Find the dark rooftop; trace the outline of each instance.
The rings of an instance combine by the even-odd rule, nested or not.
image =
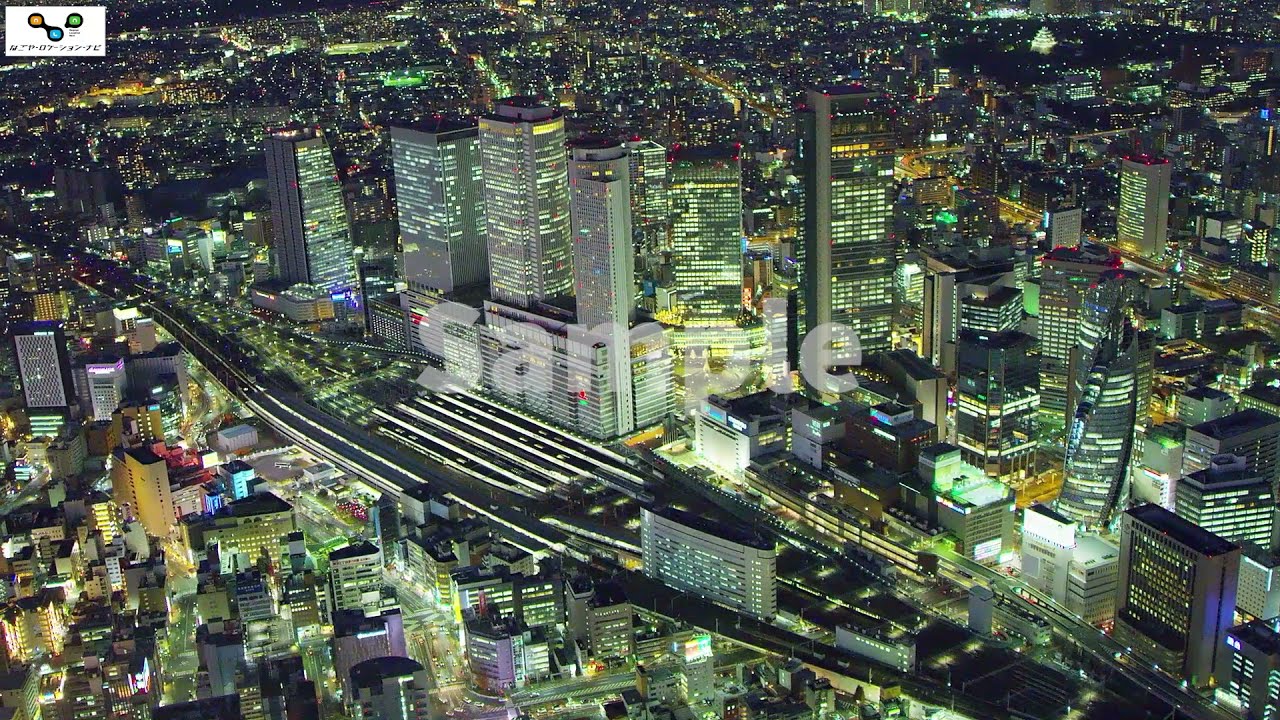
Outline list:
[[[329,556],[330,561],[367,556],[375,554],[379,551],[379,547],[372,543],[365,541],[353,545],[349,545],[334,551]]]
[[[1275,655],[1280,653],[1280,634],[1275,626],[1276,620],[1258,619],[1245,624],[1233,627],[1228,630],[1228,635],[1237,639],[1243,644],[1261,651],[1268,655]]]
[[[1280,418],[1261,410],[1248,408],[1223,417],[1193,426],[1191,430],[1202,435],[1219,440],[1230,438],[1267,427],[1276,423],[1280,423]]]
[[[353,666],[350,671],[353,685],[358,688],[368,688],[380,683],[385,679],[403,677],[423,670],[423,666],[416,661],[406,657],[392,656],[384,656],[363,661]]]
[[[716,521],[704,516],[698,515],[668,506],[651,508],[650,512],[671,521],[703,533],[727,539],[734,542],[761,550],[774,550],[776,544],[745,528]]]
[[[1126,514],[1143,523],[1160,531],[1179,543],[1205,555],[1213,556],[1238,550],[1240,546],[1200,527],[1160,506],[1149,503],[1127,510]]]

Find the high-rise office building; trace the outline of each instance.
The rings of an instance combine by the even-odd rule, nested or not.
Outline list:
[[[1078,207],[1056,209],[1046,213],[1047,226],[1046,233],[1049,246],[1053,248],[1064,246],[1071,247],[1079,244],[1082,236],[1083,216],[1083,209]]]
[[[382,585],[383,554],[378,546],[369,542],[362,542],[333,551],[329,556],[330,602],[331,612],[346,610],[376,611],[382,604]]]
[[[1175,511],[1177,515],[1202,528],[1232,542],[1241,543],[1249,542],[1264,548],[1272,547],[1276,521],[1276,509],[1270,481],[1249,470],[1243,457],[1231,455],[1220,455],[1212,458],[1208,468],[1192,472],[1178,481],[1175,493]]]
[[[578,324],[591,328],[604,325],[609,344],[608,370],[612,379],[618,433],[626,433],[635,428],[634,394],[631,390],[631,362],[627,331],[633,321],[635,304],[634,262],[628,152],[621,142],[610,140],[585,140],[575,144],[569,166],[571,211],[573,235],[573,260]]]
[[[112,415],[124,399],[127,379],[124,359],[118,359],[114,361],[91,362],[78,369],[75,378],[81,385],[79,393],[84,404],[85,414],[96,421],[111,421]]]
[[[1040,284],[1039,325],[1041,352],[1040,378],[1041,414],[1045,420],[1058,425],[1066,424],[1077,408],[1068,406],[1068,383],[1071,355],[1077,344],[1079,323],[1086,293],[1104,272],[1121,266],[1120,257],[1097,244],[1083,246],[1055,248],[1044,257]]]
[[[1123,513],[1117,604],[1114,635],[1118,642],[1133,649],[1140,658],[1186,680],[1194,688],[1204,688],[1227,683],[1230,670],[1230,654],[1224,640],[1233,620],[1241,547],[1196,526],[1159,506],[1146,504]]]
[[[1017,266],[1011,258],[992,253],[995,257],[985,258],[941,252],[921,251],[925,266],[922,293],[921,356],[950,376],[955,374],[957,337],[960,329],[983,330],[990,332],[1017,329],[1022,317],[1022,294],[1018,289],[1019,275]]]
[[[691,591],[757,618],[772,619],[777,613],[776,551],[773,543],[747,530],[716,523],[706,518],[673,508],[645,508],[642,512],[641,532],[644,573],[677,590]]]
[[[668,233],[670,218],[670,208],[667,186],[667,149],[654,141],[635,139],[625,143],[628,151],[630,179],[630,199],[632,210],[632,230],[637,254],[650,254],[666,248],[669,242]]]
[[[1266,480],[1275,492],[1280,470],[1280,418],[1265,411],[1249,408],[1188,428],[1184,443],[1182,471],[1184,475],[1210,467],[1212,458],[1219,455],[1232,455],[1244,458],[1247,470]]]
[[[1039,405],[1037,357],[1030,352],[1034,344],[1034,338],[1015,330],[991,333],[962,330],[957,344],[956,441],[966,462],[984,470],[986,474],[1006,481],[1024,478],[1034,471],[1037,421]]]
[[[1280,652],[1280,618],[1260,618],[1229,629],[1226,639],[1227,650],[1230,654],[1230,677],[1223,689],[1238,705],[1241,717],[1247,720],[1266,720],[1280,716]]]
[[[148,535],[159,538],[168,538],[176,524],[176,519],[166,460],[145,446],[131,449],[120,448],[115,450],[111,473],[111,478],[114,498],[127,515],[136,518],[142,525]]]
[[[892,236],[894,144],[890,111],[883,106],[882,95],[857,85],[809,90],[798,118],[797,168],[804,187],[803,225],[801,233],[805,321],[808,328],[831,322],[847,325],[857,333],[864,353],[891,349],[895,252]]]
[[[1055,509],[1088,527],[1108,526],[1125,495],[1141,403],[1149,396],[1154,337],[1136,326],[1131,316],[1137,280],[1133,273],[1117,269],[1104,274],[1086,293],[1079,322],[1078,344],[1072,353],[1068,402],[1074,409],[1067,433],[1063,487]]]
[[[573,264],[578,323],[592,328],[604,323],[616,323],[625,328],[629,326],[634,315],[635,301],[631,214],[629,153],[620,141],[588,139],[574,144],[569,165],[570,200],[573,236]]]
[[[743,304],[741,167],[738,148],[697,148],[675,147],[669,155],[669,193],[672,223],[673,276],[684,326],[727,326],[735,323]]]
[[[290,285],[300,283],[316,286],[332,294],[353,292],[357,287],[356,270],[350,227],[332,152],[323,133],[318,129],[304,128],[279,131],[268,136],[265,144],[268,176],[268,191],[272,209],[272,225],[277,241],[275,249],[279,279]]]
[[[64,413],[75,400],[74,386],[63,323],[50,321],[20,324],[15,326],[12,334],[22,391],[29,412],[54,411]]]
[[[1172,167],[1168,160],[1147,155],[1135,155],[1123,158],[1120,174],[1120,194],[1117,212],[1117,243],[1123,251],[1153,258],[1161,257],[1165,251],[1168,227],[1168,212]]]
[[[427,720],[431,715],[429,696],[431,685],[428,674],[421,664],[407,657],[387,656],[363,661],[352,667],[350,673],[350,685],[352,692],[348,702],[352,709],[355,720]]]
[[[563,114],[531,97],[514,97],[497,101],[494,113],[480,118],[479,137],[484,190],[491,296],[497,301],[525,309],[540,301],[572,292],[572,247]]]
[[[403,278],[413,290],[432,290],[447,293],[463,287],[485,283],[488,279],[485,204],[477,124],[437,120],[420,128],[392,127],[390,131],[399,225],[402,241]]]

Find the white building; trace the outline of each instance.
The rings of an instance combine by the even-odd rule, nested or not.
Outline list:
[[[1066,608],[1094,626],[1109,622],[1114,616],[1119,574],[1119,547],[1095,536],[1082,536],[1069,564],[1069,572]]]
[[[407,657],[388,656],[360,662],[351,668],[351,678],[352,696],[349,701],[355,720],[428,720],[431,716],[429,697],[431,682],[428,674],[421,664]]]
[[[591,328],[606,324],[616,357],[608,360],[612,386],[620,390],[612,394],[618,434],[630,432],[635,426],[634,396],[630,390],[632,372],[625,349],[625,334],[634,319],[635,297],[628,154],[626,148],[616,141],[575,145],[569,167],[570,197],[573,237],[573,264],[577,323]]]
[[[241,424],[218,431],[213,441],[214,448],[225,454],[229,454],[245,448],[250,448],[258,443],[258,432],[253,426]]]
[[[758,618],[771,619],[777,614],[776,552],[773,543],[751,533],[673,508],[645,509],[642,514],[642,555],[645,574],[677,589],[696,593],[711,600]]]
[[[83,385],[81,389],[81,395],[86,407],[86,414],[90,414],[95,421],[110,420],[113,412],[117,409],[124,398],[126,383],[126,372],[123,358],[112,362],[102,362],[86,363],[83,367]]]
[[[334,298],[324,288],[303,284],[296,284],[286,288],[281,288],[271,285],[257,286],[251,287],[250,298],[253,306],[276,313],[294,322],[307,323],[327,321],[335,318]]]
[[[695,450],[706,464],[724,473],[736,475],[745,471],[753,459],[770,453],[786,450],[787,416],[780,396],[766,391],[734,399],[711,395],[704,403],[695,420]]]
[[[1246,544],[1243,548],[1238,580],[1236,602],[1237,610],[1248,617],[1264,619],[1280,617],[1280,557],[1257,546]]]
[[[1027,508],[1023,516],[1022,541],[1022,576],[1028,585],[1050,596],[1056,601],[1065,605],[1067,594],[1070,562],[1077,544],[1077,523],[1059,514],[1047,506],[1038,504]]]
[[[372,543],[363,542],[334,551],[329,557],[329,570],[331,611],[348,609],[369,611],[377,609],[381,606],[383,557],[381,549]]]

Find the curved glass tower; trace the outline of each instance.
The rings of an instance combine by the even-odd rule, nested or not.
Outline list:
[[[1150,337],[1134,323],[1131,312],[1138,294],[1137,274],[1123,270],[1113,270],[1103,274],[1089,290],[1083,302],[1078,344],[1072,352],[1068,405],[1074,408],[1068,428],[1063,487],[1055,509],[1087,527],[1107,526],[1113,521],[1126,493],[1136,425],[1144,415],[1138,405],[1147,399],[1153,348]]]

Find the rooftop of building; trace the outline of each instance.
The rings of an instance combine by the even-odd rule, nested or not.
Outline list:
[[[1251,385],[1241,392],[1242,397],[1246,396],[1268,404],[1280,406],[1280,387],[1267,383],[1258,382]]]
[[[156,463],[162,463],[166,461],[148,446],[141,446],[134,448],[117,448],[115,452],[116,458],[122,460],[127,456],[139,463],[143,465],[150,465]]]
[[[1057,246],[1045,255],[1045,261],[1064,262],[1119,267],[1121,262],[1119,255],[1104,246],[1088,243],[1084,243],[1078,246]]]
[[[1226,416],[1195,425],[1190,430],[1206,437],[1222,440],[1267,428],[1280,422],[1280,418],[1264,411],[1252,408],[1246,408]]]
[[[779,402],[779,396],[769,391],[764,391],[736,398],[728,398],[718,395],[710,395],[707,400],[708,404],[724,410],[733,415],[748,419],[760,418],[779,415],[784,411]]]
[[[421,118],[412,122],[395,125],[391,129],[393,136],[399,131],[412,131],[432,135],[444,135],[478,133],[478,121],[474,118],[460,118],[438,114]]]
[[[1006,350],[1027,345],[1036,341],[1032,336],[1017,330],[1009,330],[997,332],[977,331],[965,329],[960,331],[960,335],[965,344],[978,345],[993,350]]]
[[[380,552],[379,546],[367,541],[362,541],[333,551],[329,556],[330,561],[363,557],[374,555]]]
[[[1061,514],[1048,505],[1041,503],[1036,503],[1026,508],[1026,512],[1033,512],[1043,516],[1059,524],[1065,525],[1073,523],[1074,521]]]
[[[741,148],[735,145],[690,146],[677,144],[671,147],[668,152],[668,162],[707,162],[711,161],[736,162],[740,159]]]
[[[1211,557],[1239,549],[1238,545],[1202,528],[1158,505],[1149,503],[1127,510],[1126,514],[1138,521],[1155,529],[1179,543],[1197,552]]]
[[[1088,568],[1119,561],[1119,547],[1096,536],[1088,534],[1084,534],[1078,537],[1076,547],[1073,552],[1072,561]]]
[[[900,368],[913,380],[920,381],[934,380],[943,376],[936,369],[913,351],[908,349],[896,349],[878,354],[875,359],[882,365],[888,363]]]
[[[1229,394],[1217,389],[1210,387],[1201,385],[1189,389],[1181,393],[1183,397],[1201,401],[1211,401],[1222,402],[1232,399]]]
[[[257,429],[253,426],[245,424],[241,424],[220,430],[216,433],[223,438],[233,438],[242,436],[257,432]]]
[[[408,676],[423,670],[423,666],[416,661],[406,657],[392,656],[384,656],[363,661],[353,666],[350,671],[354,687],[369,687],[380,684],[383,680]]]
[[[1009,487],[995,479],[984,476],[958,478],[950,488],[942,496],[966,506],[981,508],[1004,502],[1013,503],[1013,492]]]
[[[1247,623],[1230,628],[1228,632],[1228,643],[1232,637],[1237,640],[1240,644],[1248,646],[1268,655],[1280,654],[1280,619],[1258,619]]]
[[[729,540],[733,542],[760,550],[770,551],[775,549],[775,544],[750,529],[717,521],[705,516],[695,514],[669,506],[662,506],[648,509],[652,514],[700,532]]]

